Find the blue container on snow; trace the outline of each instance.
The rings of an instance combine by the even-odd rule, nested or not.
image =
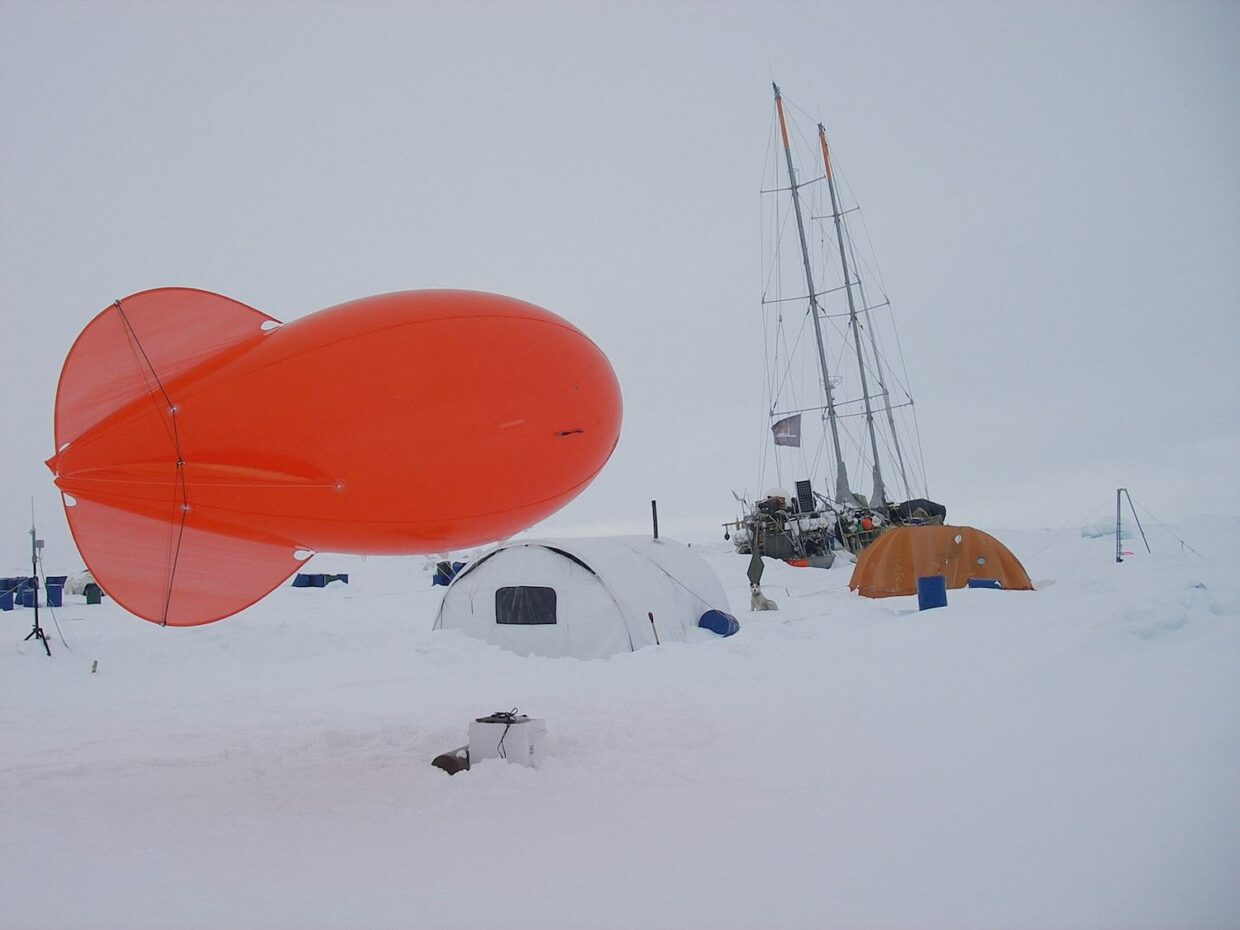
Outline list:
[[[336,574],[312,573],[314,574],[298,573],[292,583],[292,587],[301,588],[311,587],[316,588],[323,588],[335,581],[340,581],[348,585],[349,577],[348,573]]]
[[[46,605],[49,607],[62,607],[62,599],[63,585],[57,584],[53,584],[49,581],[45,587],[46,597]]]
[[[704,613],[699,620],[698,626],[724,637],[730,636],[738,632],[740,627],[739,623],[733,616],[722,611],[712,609]]]
[[[34,608],[37,596],[37,589],[30,587],[25,587],[20,590],[20,606]]]
[[[966,581],[969,588],[978,588],[1001,589],[1002,585],[998,579],[970,578]]]
[[[14,609],[14,596],[12,590],[0,590],[0,611],[10,611]]]
[[[924,610],[947,606],[946,579],[944,575],[932,575],[934,576],[918,577],[917,582],[918,602],[919,610]]]

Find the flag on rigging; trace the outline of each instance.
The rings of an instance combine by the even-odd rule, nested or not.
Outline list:
[[[774,436],[774,441],[777,446],[787,446],[800,447],[801,423],[801,415],[798,413],[780,420],[773,424],[771,428]]]

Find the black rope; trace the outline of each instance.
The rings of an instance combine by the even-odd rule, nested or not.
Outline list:
[[[625,545],[626,548],[653,566],[674,583],[683,589],[692,597],[703,604],[709,609],[718,609],[715,605],[682,582],[655,560],[629,545]]]
[[[152,380],[155,387],[163,397],[167,408],[171,407],[172,403],[157,374],[122,306],[119,299],[112,304],[118,311],[128,339],[132,347],[145,363],[145,367],[137,365],[153,402],[157,402],[151,384]],[[175,449],[178,445],[178,439],[175,428],[169,430],[167,424],[160,418]]]
[[[505,727],[497,745],[497,751],[500,758],[506,760],[506,750],[504,741],[513,724],[527,719],[525,715],[518,714],[518,708],[514,707],[509,711],[497,711],[486,717],[476,718],[476,722],[485,723],[505,723]]]
[[[170,566],[161,626],[166,626],[187,516],[189,510],[188,493],[184,470],[184,462],[179,438],[178,409],[168,394],[125,312],[119,298],[114,303],[131,341],[138,351],[166,404],[166,410],[171,422],[171,437],[176,457],[177,481],[180,491],[180,517],[176,531],[175,542],[170,541]]]
[[[1203,555],[1177,535],[1171,528],[1161,521],[1147,508],[1143,504],[1140,509],[1146,512],[1147,516],[1176,539],[1180,543],[1182,547],[1187,549],[1199,557]],[[1129,499],[1130,505],[1134,505],[1130,494]],[[1135,505],[1133,510],[1135,518]]]
[[[183,500],[181,506],[181,518],[179,524],[175,546],[170,569],[161,626],[167,626],[167,619],[176,571],[179,560],[179,554],[189,507],[187,502]],[[180,470],[182,463],[178,461],[178,469]]]

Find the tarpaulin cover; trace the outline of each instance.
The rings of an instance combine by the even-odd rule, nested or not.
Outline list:
[[[983,531],[964,526],[908,526],[888,530],[861,553],[848,586],[868,598],[917,594],[917,578],[943,574],[948,589],[964,588],[971,578],[997,580],[1006,590],[1032,590],[1033,586],[1019,560],[1000,542]]]

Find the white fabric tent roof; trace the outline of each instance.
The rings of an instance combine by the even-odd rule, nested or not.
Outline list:
[[[503,543],[463,569],[447,589],[435,622],[435,629],[456,629],[521,654],[601,658],[655,644],[655,628],[660,642],[685,641],[703,613],[710,609],[730,610],[719,579],[700,557],[678,541],[640,536],[510,541]],[[499,588],[541,587],[555,590],[555,623],[513,624],[496,622],[496,601]]]

